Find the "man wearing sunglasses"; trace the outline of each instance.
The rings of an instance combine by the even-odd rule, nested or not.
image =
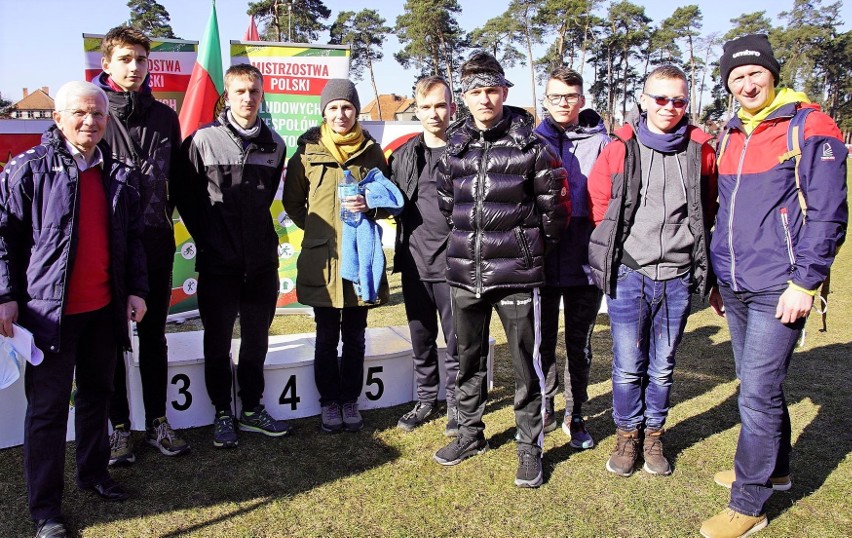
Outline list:
[[[541,292],[542,330],[541,359],[546,378],[544,432],[556,430],[554,399],[558,390],[558,375],[556,367],[556,348],[559,324],[560,301],[563,303],[566,355],[564,377],[565,413],[561,428],[570,439],[570,445],[580,450],[594,447],[594,440],[586,430],[581,405],[588,400],[587,390],[592,353],[590,340],[602,298],[601,292],[591,280],[588,265],[588,244],[594,225],[589,217],[587,178],[596,159],[610,140],[601,117],[591,109],[581,110],[585,105],[582,76],[575,71],[564,66],[556,69],[550,74],[543,103],[548,115],[535,130],[560,157],[568,175],[573,217],[560,239],[558,248],[552,248],[545,257],[545,284]]]
[[[826,277],[845,232],[848,217],[846,183],[846,150],[838,126],[801,92],[777,87],[780,68],[766,35],[748,35],[725,43],[720,63],[722,80],[741,108],[728,123],[719,141],[719,213],[711,247],[711,260],[718,276],[718,289],[711,292],[710,303],[728,322],[737,376],[740,381],[738,401],[742,424],[732,469],[715,474],[715,483],[731,489],[729,507],[704,522],[699,532],[707,538],[746,536],[767,526],[765,506],[773,491],[790,489],[791,424],[782,384],[819,286]]]
[[[690,309],[691,292],[707,295],[713,279],[708,262],[709,235],[716,208],[716,182],[715,153],[709,144],[710,136],[688,122],[686,111],[689,93],[685,74],[679,68],[666,64],[649,73],[639,100],[641,107],[615,134],[615,141],[605,148],[593,168],[588,183],[592,215],[596,225],[589,247],[589,261],[593,277],[606,296],[613,343],[613,416],[617,429],[616,445],[605,467],[618,476],[631,476],[638,457],[639,444],[643,443],[644,471],[657,475],[669,475],[672,469],[663,452],[662,438],[669,409],[676,350],[682,336]]]

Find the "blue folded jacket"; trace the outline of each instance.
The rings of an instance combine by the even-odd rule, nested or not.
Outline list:
[[[382,229],[373,219],[362,218],[357,225],[343,224],[343,233],[341,259],[341,274],[342,278],[352,281],[357,295],[366,303],[376,303],[382,274],[385,269],[385,262],[382,246]],[[393,182],[386,178],[378,168],[372,168],[366,177],[359,182],[359,189],[363,191],[367,206],[373,209],[385,209],[395,216],[401,212],[403,205],[403,195]]]

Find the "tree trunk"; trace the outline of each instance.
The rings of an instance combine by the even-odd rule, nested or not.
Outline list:
[[[536,91],[535,68],[535,63],[532,51],[532,44],[528,28],[527,30],[526,35],[528,57],[529,57],[531,78],[532,98],[533,102],[532,104],[535,125],[538,123],[537,100]]]
[[[693,125],[697,125],[699,123],[696,114],[695,106],[696,84],[695,73],[696,75],[696,68],[693,44],[692,35],[688,36],[688,42],[690,61],[690,67],[691,71],[690,78],[691,81],[690,86],[690,113]]]
[[[373,87],[376,103],[378,110],[378,117],[379,121],[384,121],[382,114],[382,110],[376,83],[371,58],[367,54],[367,65],[370,75],[371,82]]]

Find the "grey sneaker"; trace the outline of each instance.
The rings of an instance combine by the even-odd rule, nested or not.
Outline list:
[[[645,436],[643,450],[643,455],[645,462],[643,466],[643,471],[656,475],[670,475],[672,471],[671,467],[663,452],[663,446],[661,438],[664,433],[664,429],[651,429],[649,428],[645,430]]]
[[[417,402],[414,408],[410,411],[404,414],[399,420],[397,426],[401,429],[408,432],[412,431],[416,428],[423,424],[436,413],[436,405],[429,403]]]
[[[518,449],[518,456],[519,462],[515,480],[515,485],[519,487],[528,488],[532,488],[539,487],[543,481],[543,476],[541,456],[537,453],[528,449]]]
[[[438,463],[445,466],[451,466],[459,464],[465,459],[483,453],[489,449],[489,444],[484,438],[472,437],[466,437],[460,434],[456,438],[447,445],[439,450],[434,454],[433,459]]]
[[[545,410],[543,420],[543,429],[544,433],[548,433],[553,431],[557,429],[558,425],[556,419],[556,415],[553,400],[549,399],[545,399]]]
[[[340,405],[334,402],[321,408],[321,429],[327,433],[335,433],[343,430],[343,422]]]
[[[562,429],[570,441],[570,446],[574,448],[583,450],[593,448],[595,443],[592,437],[586,429],[584,420],[581,416],[577,415],[572,416],[566,415],[562,425]]]
[[[452,406],[447,408],[447,424],[444,433],[445,437],[454,437],[458,436],[459,430],[458,431],[459,414],[457,406]]]
[[[233,448],[238,446],[238,438],[236,430],[235,419],[229,412],[218,413],[215,419],[214,426],[214,436],[213,445],[217,448]]]
[[[145,438],[147,443],[156,448],[163,454],[167,456],[176,456],[190,452],[190,445],[178,435],[171,427],[166,417],[162,417],[154,420],[151,427],[147,428]]]
[[[120,425],[115,427],[109,439],[110,445],[110,453],[109,466],[116,466],[129,465],[135,462],[135,456],[130,445],[131,432],[127,431],[126,426]]]
[[[617,429],[616,434],[616,445],[609,459],[606,464],[606,469],[610,472],[626,477],[632,475],[638,455],[638,430],[628,431]]]
[[[268,436],[275,437],[280,437],[286,435],[290,432],[290,426],[286,421],[274,419],[265,409],[263,405],[259,405],[252,411],[242,411],[239,422],[239,429],[242,431],[261,433]]]
[[[343,427],[346,432],[354,433],[360,431],[364,425],[363,419],[359,411],[357,402],[349,402],[343,404],[342,408],[343,419],[342,417]]]

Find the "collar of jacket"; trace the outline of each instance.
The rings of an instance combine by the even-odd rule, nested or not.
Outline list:
[[[817,110],[821,110],[820,105],[813,103],[808,103],[790,102],[779,107],[769,114],[766,118],[761,120],[760,124],[765,123],[769,123],[773,121],[788,119],[795,115],[796,111],[800,108],[805,107],[813,108]],[[727,127],[731,129],[736,129],[745,132],[745,128],[742,119],[736,115],[727,122]]]
[[[454,124],[455,129],[450,132],[446,152],[456,155],[463,151],[470,143],[478,141],[493,142],[500,140],[507,140],[513,145],[522,150],[539,140],[533,131],[534,120],[532,115],[524,109],[504,104],[503,116],[498,123],[486,130],[480,130],[476,127],[472,115],[465,119],[462,124]]]
[[[108,95],[110,112],[119,119],[125,121],[136,112],[144,112],[152,105],[155,100],[150,87],[150,74],[148,74],[139,90],[134,92],[117,92],[111,88],[107,81],[110,75],[105,72],[101,72],[101,74],[92,81]]]
[[[276,145],[276,141],[273,139],[271,130],[258,115],[258,121],[260,121],[260,133],[255,137],[246,141],[255,145],[263,151],[268,151]],[[223,108],[216,121],[237,141],[242,144],[244,140],[232,125],[227,116],[227,108]]]
[[[58,156],[62,161],[65,166],[77,169],[74,159],[68,150],[65,145],[65,140],[57,125],[53,125],[42,134],[41,144],[50,147]],[[105,140],[101,140],[97,145],[101,152],[103,162],[102,169],[105,174],[113,175],[113,169],[120,164],[113,158],[110,147]],[[116,177],[115,180],[121,183],[127,183],[126,177]],[[125,166],[126,170],[130,168]]]

